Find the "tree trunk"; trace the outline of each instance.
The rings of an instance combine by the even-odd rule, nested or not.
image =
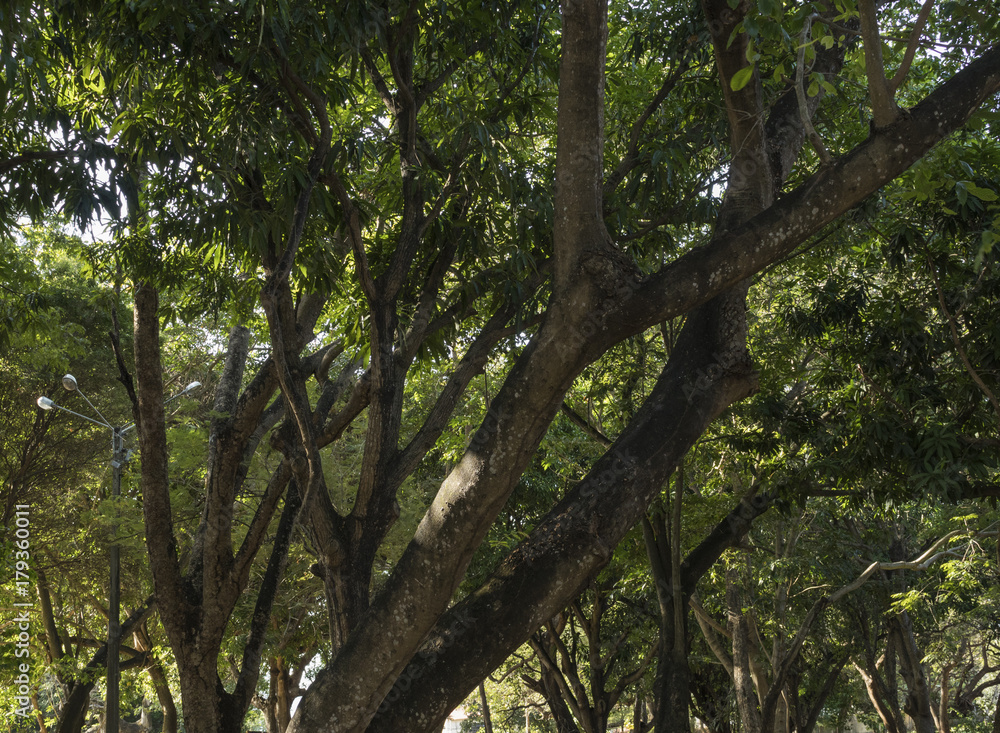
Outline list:
[[[177,733],[177,710],[165,672],[159,659],[153,658],[151,663],[146,667],[163,713],[162,733]],[[134,629],[133,636],[137,650],[146,653],[151,653],[153,648],[152,642],[149,636],[145,623]]]
[[[1000,733],[1000,700],[998,700],[994,713],[992,727],[992,733]]]
[[[706,664],[703,668],[691,667],[690,684],[692,695],[692,708],[694,713],[710,733],[733,733],[733,717],[731,713],[731,697],[732,681],[728,673],[718,664]]]
[[[734,687],[736,694],[737,708],[740,716],[742,733],[763,733],[757,692],[752,677],[750,656],[753,652],[750,638],[749,623],[743,611],[741,596],[735,570],[729,567],[726,578],[727,626],[732,639]]]
[[[78,682],[72,686],[69,697],[60,711],[56,726],[56,733],[79,733],[83,728],[90,705],[90,695],[95,685],[95,681],[89,682]],[[106,648],[99,661],[100,668],[104,668],[106,661]],[[96,654],[91,663],[97,658]]]
[[[598,473],[556,509],[526,546],[529,551],[550,547],[536,556],[516,554],[495,584],[516,590],[527,570],[544,576],[533,590],[521,585],[526,598],[500,597],[504,605],[524,604],[527,609],[485,608],[473,624],[508,613],[519,623],[495,627],[502,639],[483,641],[481,658],[457,664],[466,679],[450,679],[434,695],[426,692],[419,716],[402,705],[398,730],[418,719],[432,729],[457,693],[483,678],[482,667],[508,651],[580,590],[587,575],[606,563],[612,549],[645,508],[661,476],[660,465],[671,467],[722,409],[754,390],[755,382],[739,344],[745,335],[742,281],[781,256],[907,166],[970,111],[968,103],[919,109],[888,132],[877,131],[860,148],[824,169],[775,207],[747,221],[722,222],[711,244],[691,252],[637,289],[631,303],[611,309],[627,273],[602,227],[600,191],[603,132],[601,80],[606,8],[600,2],[565,2],[563,17],[563,69],[560,86],[553,301],[546,321],[494,402],[500,417],[479,429],[472,447],[449,475],[385,588],[330,666],[317,678],[292,727],[305,733],[339,726],[345,733],[363,730],[426,639],[455,641],[435,624],[455,619],[448,607],[472,555],[516,483],[575,376],[606,343],[620,337],[614,327],[627,320],[637,330],[671,312],[691,312],[683,356],[667,365],[655,398],[617,446],[623,451],[597,463]],[[205,676],[188,684],[194,716],[224,706],[227,698],[212,667],[219,648],[213,636],[221,631],[242,586],[223,572],[231,565],[230,542],[205,542],[219,562],[205,562],[203,583],[184,584],[176,565],[165,477],[165,444],[157,434],[162,417],[149,400],[162,384],[140,384],[143,486],[151,562],[158,592],[168,601],[172,644],[195,655],[181,671]],[[701,368],[715,375],[693,400],[685,390]],[[980,68],[981,89],[962,89],[957,103],[997,86]],[[585,344],[570,343],[565,336],[585,325],[598,335]],[[723,78],[731,120],[737,120],[747,105],[730,102],[730,75]],[[624,496],[608,489],[616,504],[592,497],[616,482],[629,485]],[[671,427],[671,433],[639,435],[638,426]],[[742,201],[733,210],[743,213],[754,205]],[[734,145],[734,162],[741,162],[742,145]],[[136,355],[145,340],[137,325]],[[761,127],[759,116],[752,116],[749,127]],[[136,293],[137,304],[146,296],[140,286]],[[734,47],[734,55],[744,58],[743,48]],[[674,417],[659,415],[666,406]]]
[[[874,674],[855,663],[855,667],[863,679],[869,698],[888,733],[905,733],[905,726],[901,726],[901,717],[894,708],[896,707],[892,701],[887,700],[882,687]]]
[[[276,701],[276,720],[279,733],[283,733],[289,724],[291,717],[291,706],[293,701],[292,692],[292,681],[285,661],[281,656],[272,660],[276,667],[277,676],[275,689]]]
[[[645,704],[641,692],[637,692],[632,708],[632,729],[633,733],[644,733],[647,729],[647,725],[645,713]]]
[[[895,634],[899,643],[901,673],[907,684],[907,694],[903,709],[913,722],[916,733],[936,733],[937,729],[932,711],[931,699],[921,655],[919,651],[908,614],[905,611],[896,615],[891,624],[891,633]]]
[[[265,723],[268,733],[280,733],[283,731],[279,726],[277,716],[277,673],[273,658],[269,667],[268,688],[268,696],[259,707],[262,711],[265,718]]]
[[[828,660],[826,664],[827,672],[822,686],[813,698],[809,700],[808,710],[802,710],[799,706],[803,701],[802,697],[797,698],[796,713],[796,733],[812,733],[817,723],[826,701],[832,692],[841,672],[848,661],[848,657],[840,657],[835,660]]]
[[[543,667],[541,675],[542,693],[555,721],[557,733],[580,733],[574,718],[567,705],[560,688],[555,678],[555,674]]]
[[[654,689],[653,729],[657,731],[686,732],[690,727],[689,703],[690,699],[686,622],[687,616],[686,595],[682,586],[680,571],[680,546],[678,510],[683,491],[682,471],[678,471],[674,499],[669,504],[676,509],[671,513],[678,521],[672,522],[672,531],[668,531],[663,512],[655,513],[651,519],[644,517],[642,525],[646,549],[657,594],[659,610],[659,639]]]
[[[103,643],[97,650],[85,668],[83,677],[88,682],[77,682],[71,687],[70,696],[60,711],[55,733],[80,733],[85,722],[90,703],[90,695],[101,672],[106,670],[108,650],[107,643]],[[121,627],[123,636],[128,634],[146,619],[153,610],[153,600],[150,596],[142,605],[130,614]]]
[[[176,706],[163,668],[157,663],[150,667],[149,671],[157,696],[158,701],[163,711],[162,733],[177,733],[178,727],[178,719]]]
[[[484,681],[479,683],[479,694],[482,711],[484,728],[484,733],[493,733],[493,728],[490,708],[486,693]]]

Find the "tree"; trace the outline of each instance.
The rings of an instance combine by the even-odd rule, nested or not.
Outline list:
[[[237,731],[256,689],[265,634],[296,523],[304,529],[324,586],[330,622],[329,662],[308,690],[289,731],[431,731],[499,663],[581,592],[713,419],[760,386],[746,343],[748,278],[796,250],[908,168],[991,101],[1000,87],[1000,46],[950,47],[939,58],[919,48],[926,14],[905,2],[877,19],[873,0],[848,5],[820,2],[797,7],[704,0],[700,9],[566,1],[560,9],[530,3],[382,4],[249,3],[222,5],[79,1],[52,11],[25,1],[15,7],[46,78],[63,82],[50,102],[61,125],[99,140],[112,183],[128,202],[110,253],[134,288],[135,399],[147,548],[160,615],[178,664],[187,731]],[[464,572],[584,369],[625,340],[680,316],[685,318],[655,385],[603,454],[477,590],[454,602]],[[164,416],[161,318],[236,305],[215,398],[200,526],[189,544],[177,537]],[[398,515],[398,491],[449,429],[461,396],[492,359],[506,363],[485,415],[443,480],[397,563],[371,594],[379,550]],[[324,455],[364,411],[365,442],[359,474],[345,506],[332,501]],[[255,561],[266,565],[234,686],[220,679],[219,654]],[[771,502],[746,496],[698,547],[691,572],[712,564]],[[457,359],[418,428],[404,431],[406,384],[437,356]],[[283,455],[244,530],[233,523],[252,456],[269,446]],[[267,359],[250,362],[252,302],[264,313]],[[989,19],[955,6],[956,34],[975,26],[995,39]],[[631,64],[649,88],[623,91],[605,83]],[[886,55],[879,34],[907,26],[911,42]],[[871,96],[871,130],[844,120]],[[696,121],[688,93],[726,112]],[[25,166],[7,166],[5,184],[25,191]],[[674,33],[635,31],[670,18]],[[931,29],[948,43],[954,31],[936,21]],[[718,84],[704,83],[710,51]],[[615,110],[624,127],[607,122],[605,108]],[[891,56],[899,69],[890,79],[883,61]],[[264,540],[279,514],[273,543]]]

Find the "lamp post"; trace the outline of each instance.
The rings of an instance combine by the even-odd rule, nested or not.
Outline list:
[[[107,686],[105,706],[105,733],[119,733],[119,717],[120,713],[119,696],[120,676],[119,649],[121,641],[120,610],[120,548],[117,542],[117,517],[112,520],[112,543],[109,550],[109,602],[107,656]],[[62,384],[67,391],[78,392],[100,419],[95,419],[61,406],[44,396],[38,397],[36,404],[43,410],[59,409],[111,430],[112,434],[112,496],[116,501],[120,494],[122,468],[128,457],[124,447],[124,434],[136,426],[133,422],[120,427],[112,425],[79,389],[76,379],[71,373],[62,377]],[[179,393],[165,400],[164,404],[182,396],[201,386],[198,381],[190,383]]]

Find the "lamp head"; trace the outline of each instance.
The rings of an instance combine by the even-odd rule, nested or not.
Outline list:
[[[36,403],[38,407],[44,410],[50,410],[55,406],[52,400],[44,396],[37,397]]]
[[[200,382],[196,381],[193,381],[186,386],[181,394],[186,394],[202,386]]]
[[[67,374],[62,377],[62,383],[65,389],[69,391],[75,391],[79,388],[75,377],[71,374]]]

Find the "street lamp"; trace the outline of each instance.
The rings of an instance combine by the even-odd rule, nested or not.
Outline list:
[[[112,543],[110,550],[109,604],[107,670],[107,690],[105,706],[105,733],[119,733],[119,692],[120,678],[119,649],[121,641],[120,610],[120,549],[117,543],[117,519],[112,519]],[[133,422],[123,426],[113,426],[79,389],[77,381],[71,373],[62,377],[62,384],[67,391],[76,392],[83,398],[100,419],[95,419],[61,406],[44,396],[38,397],[36,404],[43,410],[58,409],[99,425],[112,431],[112,495],[116,500],[120,495],[122,467],[128,458],[124,448],[124,434],[136,426]],[[195,381],[190,383],[179,393],[165,400],[164,404],[182,396],[201,386],[199,382]]]

